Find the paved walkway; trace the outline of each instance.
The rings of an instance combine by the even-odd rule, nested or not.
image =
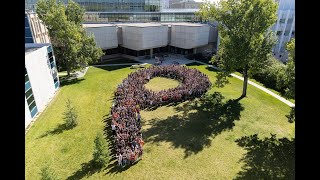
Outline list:
[[[291,107],[294,107],[295,105],[295,104],[280,96],[274,93],[266,88],[255,83],[249,80],[248,79],[248,84],[250,84],[263,91],[269,94],[286,104]],[[219,70],[220,69],[212,65],[209,65],[208,64],[198,61],[196,62],[206,65],[215,69]],[[235,74],[231,73],[231,77],[232,76],[239,79],[243,81],[244,79],[244,78]]]

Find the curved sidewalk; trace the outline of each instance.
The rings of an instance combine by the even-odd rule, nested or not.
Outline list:
[[[250,84],[263,91],[269,94],[279,100],[291,107],[294,107],[295,105],[295,104],[280,96],[274,93],[266,88],[255,83],[249,80],[248,79],[248,84]],[[199,61],[196,61],[201,64],[208,65],[208,66],[218,70],[220,69],[212,65],[209,65],[203,62]],[[235,74],[231,73],[230,75],[243,81],[244,79],[244,78]]]

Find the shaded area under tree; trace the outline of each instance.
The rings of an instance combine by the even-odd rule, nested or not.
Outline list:
[[[240,119],[240,112],[245,109],[237,100],[229,100],[226,102],[221,101],[225,98],[220,93],[216,92],[214,94],[206,95],[204,97],[191,101],[189,101],[180,106],[175,107],[176,110],[182,112],[182,115],[177,115],[171,116],[164,120],[153,119],[148,123],[152,126],[149,129],[142,131],[146,143],[171,142],[175,148],[181,148],[185,149],[185,159],[192,154],[196,154],[204,149],[204,147],[209,147],[211,144],[211,137],[215,137],[224,131],[230,130],[235,126],[234,121]]]
[[[267,137],[263,139],[259,139],[257,134],[249,136],[245,136],[241,138],[236,140],[237,144],[247,150],[247,152],[243,158],[240,161],[244,162],[245,164],[240,171],[235,179],[295,179],[295,139],[281,138],[277,140],[276,135],[272,134],[271,133],[271,137]]]

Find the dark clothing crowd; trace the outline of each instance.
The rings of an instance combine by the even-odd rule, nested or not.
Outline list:
[[[112,119],[111,126],[115,143],[116,156],[118,159],[118,166],[130,165],[142,158],[144,141],[143,140],[141,131],[141,119],[140,110],[144,109],[157,107],[174,102],[180,102],[198,97],[205,93],[210,88],[211,84],[207,75],[197,70],[178,65],[170,65],[166,66],[151,66],[150,68],[139,70],[128,75],[118,87],[115,92],[114,102],[111,109]],[[154,77],[165,77],[178,80],[180,83],[178,87],[156,92],[147,89],[143,86]]]

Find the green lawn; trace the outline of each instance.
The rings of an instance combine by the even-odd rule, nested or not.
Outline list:
[[[154,77],[156,78],[152,78],[145,86],[146,89],[149,89],[154,91],[158,91],[166,89],[173,88],[177,87],[179,85],[179,81],[167,78],[161,77]]]
[[[101,63],[95,63],[98,64],[118,64],[133,63],[138,63],[140,62],[133,60],[124,58],[121,58],[117,59],[105,61]]]
[[[283,97],[280,92],[277,91],[273,89],[267,87],[263,84],[256,80],[251,78],[249,78],[249,80],[261,86],[262,86],[276,94],[281,96],[282,97]],[[237,72],[233,73],[239,76],[243,77],[241,73]],[[293,99],[286,99],[289,101],[293,103],[295,103],[295,100]]]
[[[60,91],[47,108],[39,117],[26,135],[25,154],[25,174],[27,180],[39,179],[40,169],[47,163],[63,179],[127,179],[131,178],[142,179],[229,179],[237,178],[250,179],[275,179],[280,176],[290,180],[294,162],[294,156],[288,156],[292,143],[276,143],[262,139],[275,134],[277,138],[295,138],[295,123],[289,123],[285,115],[289,114],[290,107],[264,92],[250,85],[248,86],[247,97],[239,101],[231,100],[237,98],[241,95],[242,87],[242,81],[235,78],[230,78],[231,83],[222,88],[213,87],[209,92],[210,96],[206,98],[186,102],[176,105],[164,106],[152,111],[142,111],[143,135],[145,142],[143,159],[128,169],[121,170],[114,166],[114,162],[110,162],[104,169],[98,169],[90,166],[96,132],[102,132],[105,125],[104,121],[110,114],[110,108],[112,103],[113,93],[117,86],[130,73],[136,71],[127,66],[115,66],[100,68],[90,67],[83,78],[69,83],[61,87]],[[63,121],[62,114],[65,109],[65,102],[69,98],[79,111],[79,125],[73,129],[67,130],[62,128]],[[199,66],[191,66],[209,75],[210,80],[214,83],[216,72],[208,69],[204,65]],[[259,141],[250,136],[258,133]],[[163,83],[163,88],[167,88],[168,83]],[[240,137],[244,141],[250,143],[239,142]],[[158,82],[153,85],[158,87]]]

